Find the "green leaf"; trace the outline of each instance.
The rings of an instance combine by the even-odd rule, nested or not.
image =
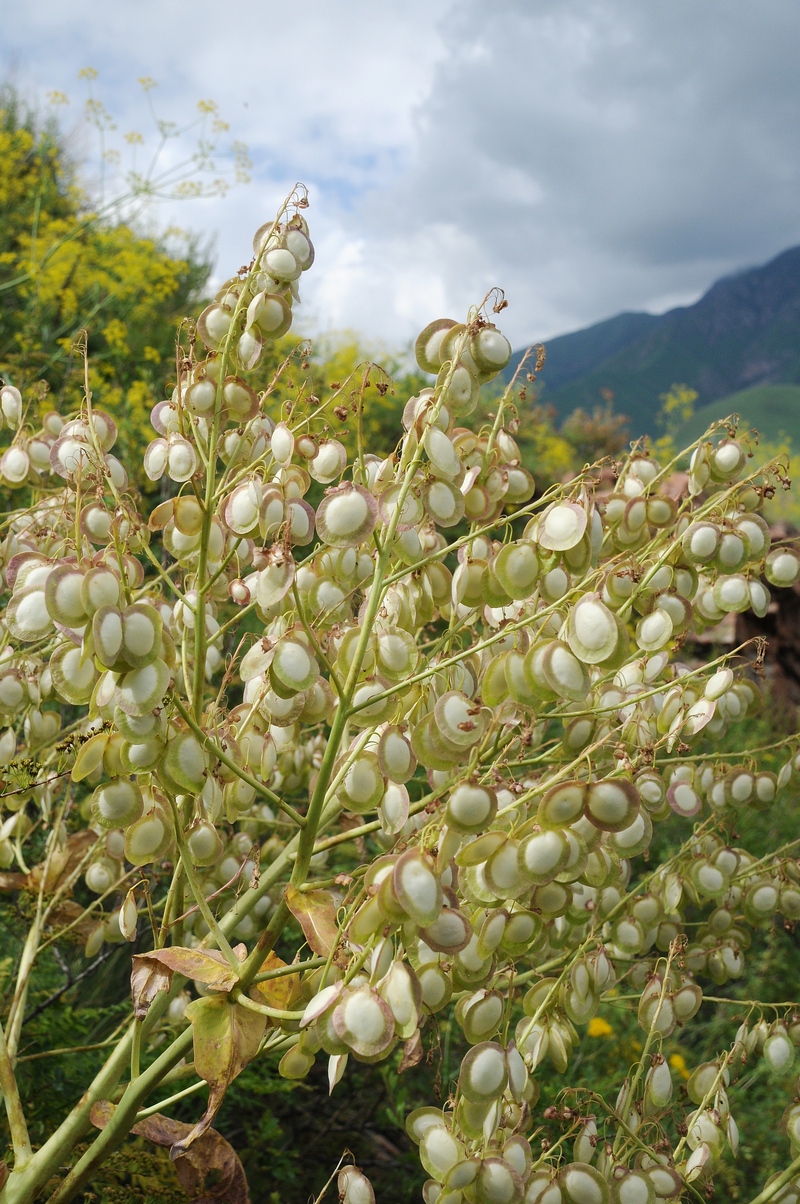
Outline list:
[[[266,1028],[266,1017],[228,1000],[224,994],[193,1000],[187,1007],[185,1013],[193,1028],[195,1070],[209,1085],[208,1106],[203,1116],[186,1136],[172,1146],[171,1159],[179,1158],[210,1126],[228,1087],[257,1052]]]
[[[340,934],[336,918],[336,906],[331,893],[322,890],[302,892],[291,885],[286,886],[285,897],[286,903],[290,911],[298,921],[308,944],[314,953],[320,956],[328,957],[339,942]]]

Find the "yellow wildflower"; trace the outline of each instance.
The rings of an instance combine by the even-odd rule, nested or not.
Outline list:
[[[690,1079],[690,1072],[687,1068],[686,1062],[683,1056],[679,1054],[672,1054],[669,1059],[669,1063],[672,1068],[677,1071],[684,1080]]]
[[[589,1021],[588,1028],[588,1036],[594,1038],[607,1037],[613,1034],[613,1028],[602,1017],[594,1017]]]

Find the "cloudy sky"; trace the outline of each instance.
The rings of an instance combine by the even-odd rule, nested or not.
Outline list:
[[[627,309],[660,310],[695,299],[719,275],[765,260],[800,240],[800,4],[795,0],[388,0],[309,0],[293,5],[267,0],[39,0],[5,8],[0,44],[3,72],[46,111],[48,94],[57,89],[71,98],[58,112],[77,152],[94,157],[96,144],[80,122],[85,87],[75,76],[86,65],[99,71],[95,89],[118,126],[108,137],[128,153],[123,134],[138,129],[153,146],[145,96],[136,81],[145,75],[159,81],[151,95],[161,118],[186,124],[198,99],[215,98],[234,138],[248,144],[253,166],[251,182],[219,198],[161,205],[156,219],[193,228],[213,240],[219,277],[248,260],[251,232],[272,213],[295,179],[308,184],[317,261],[303,283],[306,329],[351,328],[398,347],[435,316],[459,317],[493,285],[502,285],[510,302],[502,323],[515,344],[550,337]]]

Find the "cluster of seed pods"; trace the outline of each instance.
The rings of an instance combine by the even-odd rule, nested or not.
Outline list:
[[[163,491],[147,515],[114,453],[115,423],[88,399],[78,415],[47,414],[40,430],[29,429],[22,394],[6,384],[0,406],[14,439],[0,461],[4,484],[30,493],[5,524],[0,556],[7,600],[0,651],[0,765],[5,783],[0,865],[22,864],[25,837],[43,821],[63,844],[78,817],[98,838],[83,881],[101,901],[86,955],[137,928],[122,884],[133,866],[153,875],[153,892],[182,860],[203,897],[214,896],[235,938],[253,942],[282,911],[286,887],[316,889],[338,933],[324,964],[299,972],[291,1010],[274,1018],[284,1076],[301,1079],[324,1056],[332,1091],[352,1058],[371,1064],[422,1045],[435,1014],[450,1006],[468,1049],[445,1107],[418,1109],[407,1121],[427,1175],[426,1204],[646,1204],[678,1198],[684,1181],[709,1180],[725,1146],[736,1147],[724,1061],[689,1085],[695,1110],[684,1142],[673,1143],[671,1075],[659,1045],[699,1011],[704,980],[720,985],[741,975],[752,934],[775,919],[800,920],[800,870],[791,858],[757,859],[728,840],[740,811],[769,809],[800,770],[790,743],[777,774],[749,755],[727,761],[694,749],[758,710],[760,689],[735,656],[698,664],[686,651],[691,635],[746,609],[765,615],[772,587],[789,588],[800,578],[800,554],[787,542],[774,547],[761,513],[765,476],[747,472],[747,445],[730,434],[696,445],[685,493],[647,451],[634,450],[609,489],[589,471],[567,485],[537,486],[522,460],[508,394],[491,425],[470,428],[480,389],[508,365],[510,344],[482,313],[431,323],[417,339],[417,361],[433,382],[406,405],[395,451],[382,456],[363,446],[351,460],[326,423],[326,399],[298,408],[247,383],[266,342],[288,331],[299,278],[314,256],[301,211],[260,229],[250,271],[227,282],[196,324],[205,354],[187,353],[172,395],[155,406],[144,471]],[[604,1116],[582,1121],[572,1151],[536,1152],[529,1143],[542,1066],[565,1076],[585,1027],[622,976],[637,990],[648,1059]],[[778,1067],[793,1058],[798,1026],[779,1018],[736,1039]],[[656,869],[642,868],[657,823],[684,821],[681,852]],[[205,909],[197,906],[181,921],[184,943],[214,945]],[[340,1173],[340,1198],[353,1204],[374,1199],[364,1174],[350,1167]],[[687,931],[687,906],[704,918]],[[181,1024],[179,996],[168,1023]],[[366,856],[346,853],[362,838]]]

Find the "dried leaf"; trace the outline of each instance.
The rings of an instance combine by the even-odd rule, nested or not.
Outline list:
[[[263,1003],[276,1009],[289,1010],[297,999],[300,991],[300,974],[288,974],[280,977],[255,984],[250,993],[254,1001]],[[271,951],[260,968],[260,972],[269,971],[285,967],[286,963]]]
[[[10,1174],[8,1166],[4,1161],[0,1161],[0,1191],[5,1185]]]
[[[290,911],[299,922],[309,947],[319,956],[329,956],[338,943],[340,935],[336,919],[336,906],[332,895],[327,891],[321,890],[302,892],[291,885],[287,885],[285,893],[285,900]]]
[[[266,1017],[237,1004],[231,1004],[223,994],[193,1000],[184,1011],[193,1028],[195,1070],[209,1085],[208,1106],[203,1116],[182,1139],[173,1145],[171,1155],[173,1160],[182,1156],[193,1143],[208,1130],[220,1106],[228,1086],[255,1055],[266,1028]]]
[[[96,914],[86,912],[86,908],[73,900],[65,900],[54,909],[49,918],[49,925],[53,930],[75,924],[65,936],[66,940],[73,940],[82,944],[94,933],[98,923]]]
[[[178,1178],[193,1204],[250,1204],[250,1196],[243,1167],[235,1151],[222,1135],[209,1127],[174,1164]],[[187,1138],[191,1132],[192,1126],[156,1113],[133,1126],[131,1132],[165,1148],[171,1148]],[[95,1104],[91,1112],[91,1122],[98,1128],[103,1129],[115,1111],[115,1105],[103,1100]]]
[[[174,946],[137,955],[136,960],[155,962],[163,967],[193,980],[201,982],[215,990],[228,992],[238,981],[238,977],[222,953],[218,951]]]
[[[423,1056],[423,1045],[420,1031],[418,1028],[413,1035],[404,1043],[402,1056],[398,1069],[398,1075],[414,1067],[419,1064]]]
[[[131,989],[135,1018],[140,1020],[145,1017],[150,1006],[156,996],[161,990],[168,991],[172,980],[172,971],[164,967],[157,962],[147,959],[145,955],[137,955],[132,958]]]

